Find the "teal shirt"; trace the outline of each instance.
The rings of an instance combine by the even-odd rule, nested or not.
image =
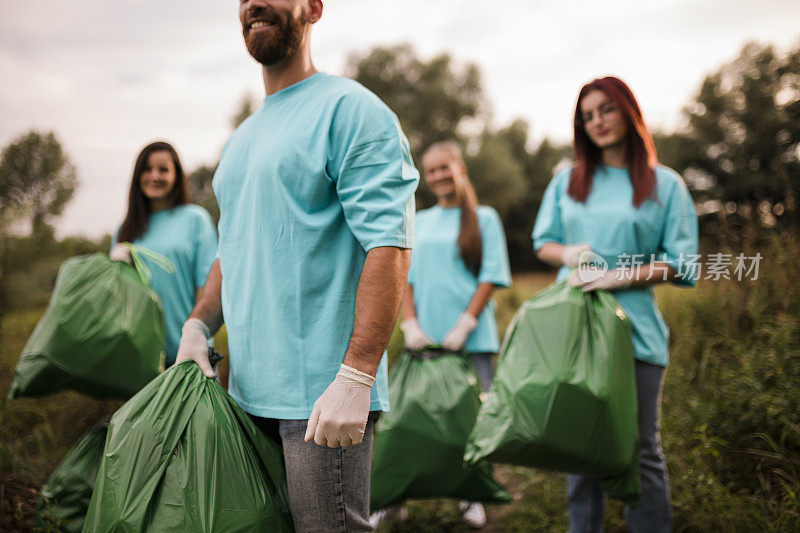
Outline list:
[[[230,356],[230,393],[247,412],[263,417],[283,419],[308,419],[315,402],[334,378],[345,356],[353,328],[356,290],[367,250],[384,246],[411,248],[413,233],[414,195],[419,177],[411,159],[410,149],[396,117],[378,98],[353,80],[317,73],[264,99],[263,106],[238,127],[225,146],[213,183],[221,211],[219,256],[222,273],[222,302]],[[371,391],[371,410],[388,410],[385,353]]]
[[[546,190],[538,213],[532,235],[536,252],[547,242],[566,244],[588,243],[594,251],[607,261],[609,268],[615,268],[621,255],[629,266],[635,253],[639,264],[651,262],[654,254],[656,260],[667,262],[681,274],[681,265],[698,252],[698,224],[692,199],[681,177],[671,169],[661,166],[656,167],[656,198],[643,202],[637,210],[632,204],[633,189],[627,169],[602,166],[593,175],[591,191],[585,203],[578,203],[567,195],[570,173],[569,168],[557,173]],[[614,295],[628,315],[632,326],[636,358],[645,362],[667,366],[669,330],[656,305],[652,286],[616,291]],[[696,280],[685,275],[676,284],[691,286]],[[558,280],[566,279],[570,270],[563,266],[558,272]]]
[[[196,290],[203,286],[211,266],[216,257],[217,243],[217,234],[210,216],[205,209],[197,205],[187,204],[150,214],[147,232],[132,243],[162,254],[174,264],[175,272],[170,274],[145,257],[144,258],[152,274],[151,286],[160,298],[164,311],[166,328],[165,349],[167,366],[173,364],[176,359],[182,326],[194,306]],[[112,239],[112,247],[117,243],[116,234]]]
[[[500,218],[493,208],[479,205],[477,212],[482,244],[482,263],[477,277],[469,271],[460,256],[457,241],[460,225],[461,209],[435,207],[418,212],[415,224],[415,240],[408,280],[413,289],[415,308],[421,329],[436,343],[440,343],[465,310],[479,283],[491,283],[501,287],[510,287],[511,279],[505,236]],[[464,349],[468,352],[498,352],[499,345],[494,302],[490,301],[479,316],[477,325],[466,341]]]

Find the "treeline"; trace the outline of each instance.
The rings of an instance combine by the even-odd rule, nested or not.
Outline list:
[[[703,242],[708,249],[752,250],[771,233],[798,235],[800,220],[797,195],[800,190],[800,45],[781,53],[771,46],[752,43],[745,46],[736,58],[705,78],[682,112],[684,126],[675,132],[654,134],[661,162],[683,174],[700,210]],[[453,140],[463,145],[469,170],[481,202],[495,207],[504,221],[512,267],[516,272],[544,267],[533,256],[529,234],[545,188],[558,165],[570,164],[571,147],[546,139],[531,147],[528,122],[520,118],[499,127],[494,122],[478,65],[458,62],[447,53],[424,60],[406,43],[349,57],[345,73],[378,94],[398,115],[418,163],[426,146],[441,140]],[[76,171],[52,133],[29,132],[5,147],[0,158],[0,310],[40,302],[38,297],[27,297],[7,288],[30,285],[31,272],[44,269],[42,290],[48,291],[56,272],[53,267],[36,266],[45,257],[24,252],[27,248],[42,250],[43,242],[52,237],[52,222],[70,199],[78,181]],[[219,217],[211,185],[215,164],[198,167],[188,174],[195,201]],[[231,122],[236,126],[253,111],[254,101],[245,97]],[[418,208],[432,206],[433,197],[423,184],[417,194]],[[30,227],[29,236],[9,235],[9,227]],[[65,257],[58,254],[47,256],[48,261]],[[103,249],[104,243],[95,243],[95,249]]]

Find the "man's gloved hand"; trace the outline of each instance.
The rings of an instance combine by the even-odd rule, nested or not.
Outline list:
[[[474,330],[477,325],[477,320],[471,313],[464,312],[459,317],[455,325],[445,336],[442,342],[442,346],[447,350],[453,352],[461,351],[470,333]]]
[[[189,318],[184,324],[182,328],[182,332],[175,364],[179,364],[187,360],[192,360],[199,365],[199,366],[207,378],[215,378],[215,372],[209,361],[209,348],[208,341],[210,337],[210,333],[207,326],[200,320],[196,318]]]
[[[578,268],[570,274],[566,282],[573,287],[581,288],[585,292],[600,290],[606,290],[611,291],[625,289],[631,286],[633,281],[633,273],[632,269],[620,268],[603,271],[599,269],[587,268]]]
[[[363,439],[370,408],[370,390],[376,378],[346,365],[342,364],[334,380],[316,401],[309,419],[304,441],[309,442],[313,439],[316,444],[333,448],[339,446],[345,447],[360,444]]]
[[[132,260],[131,256],[130,251],[125,245],[121,243],[117,243],[112,249],[109,254],[109,258],[113,261],[122,261],[132,265]]]
[[[574,245],[564,245],[561,257],[561,261],[563,265],[570,269],[578,267],[581,261],[582,254],[587,253],[593,253],[591,246],[585,243]]]
[[[424,332],[420,327],[416,318],[409,318],[400,323],[400,328],[404,334],[404,339],[405,347],[410,350],[417,351],[421,350],[427,346],[434,344],[434,343]]]

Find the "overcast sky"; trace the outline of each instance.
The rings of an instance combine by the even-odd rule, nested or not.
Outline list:
[[[242,43],[235,0],[0,0],[0,146],[31,129],[54,130],[78,169],[81,186],[57,224],[59,234],[102,235],[115,229],[123,218],[132,165],[140,147],[160,137],[175,143],[187,169],[215,161],[230,132],[230,120],[246,91],[260,98],[263,94],[259,67],[247,54]],[[652,128],[668,130],[679,125],[681,109],[697,89],[702,77],[736,56],[744,43],[754,39],[784,48],[800,43],[800,0],[573,0],[569,1],[513,0],[493,3],[473,0],[328,0],[312,37],[312,54],[318,69],[339,75],[349,54],[378,46],[411,41],[424,58],[446,50],[460,61],[476,61],[483,70],[485,88],[493,106],[495,126],[519,116],[529,120],[532,137],[569,141],[571,115],[579,86],[598,75],[617,74],[631,85]]]

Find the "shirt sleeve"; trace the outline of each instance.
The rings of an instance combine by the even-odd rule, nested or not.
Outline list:
[[[674,268],[680,277],[673,282],[679,285],[693,286],[696,282],[695,277],[685,267],[686,261],[691,261],[691,256],[698,254],[698,221],[691,195],[680,177],[676,175],[676,183],[666,204],[667,210],[664,229],[659,247],[659,259],[667,263]]]
[[[539,207],[531,237],[532,237],[534,251],[538,252],[544,244],[555,242],[563,244],[565,240],[561,213],[559,203],[560,203],[562,174],[560,172],[551,180],[546,189]]]
[[[207,277],[211,266],[217,257],[217,235],[216,230],[210,216],[204,209],[200,208],[196,231],[195,252],[195,262],[194,282],[195,288],[200,288],[204,286]]]
[[[335,182],[336,190],[348,226],[365,251],[381,246],[412,247],[414,214],[414,194],[420,177],[413,164],[408,142],[395,116],[372,94],[355,94],[340,101],[331,130],[331,158],[328,163],[328,173]]]
[[[495,210],[489,207],[480,207],[480,223],[482,254],[482,260],[478,278],[478,283],[491,283],[503,287],[509,287],[511,283],[511,277],[506,240],[501,219]]]

